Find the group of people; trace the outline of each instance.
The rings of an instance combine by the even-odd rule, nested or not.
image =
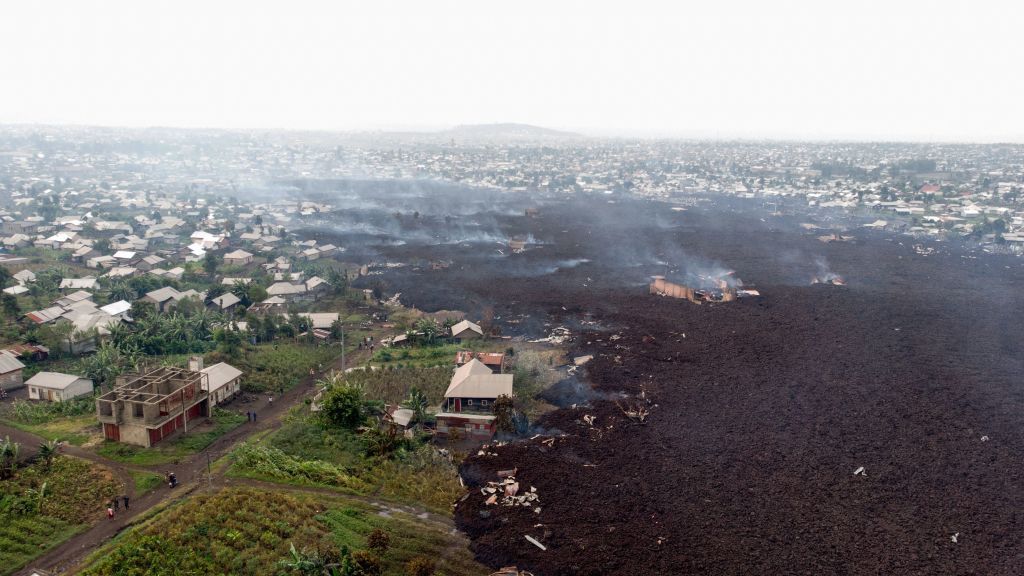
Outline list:
[[[115,512],[119,511],[120,504],[123,503],[124,510],[128,512],[130,501],[129,496],[126,494],[120,497],[114,497],[107,505],[107,512],[108,518],[114,518]]]

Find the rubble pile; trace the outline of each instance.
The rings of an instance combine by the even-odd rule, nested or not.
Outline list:
[[[487,482],[487,486],[481,487],[481,494],[486,497],[484,504],[488,506],[495,505],[510,507],[523,507],[532,508],[534,513],[539,514],[541,510],[539,498],[536,488],[532,486],[520,495],[521,485],[511,473],[498,481]]]

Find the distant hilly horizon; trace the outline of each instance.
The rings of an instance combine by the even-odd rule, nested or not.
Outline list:
[[[908,135],[826,135],[734,133],[697,131],[681,134],[636,132],[595,128],[582,131],[556,129],[528,123],[510,122],[475,123],[449,125],[401,125],[366,127],[334,128],[200,126],[91,124],[34,122],[0,122],[0,127],[87,129],[103,130],[248,133],[254,132],[335,135],[377,135],[418,139],[452,138],[457,139],[495,141],[593,140],[609,139],[696,140],[718,142],[741,141],[757,142],[856,143],[911,143],[928,144],[1017,145],[1024,144],[1024,135],[1002,139],[936,138]]]

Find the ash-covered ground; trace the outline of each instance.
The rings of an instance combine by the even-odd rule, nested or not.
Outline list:
[[[491,310],[504,333],[540,338],[558,325],[573,329],[572,355],[595,354],[581,378],[595,389],[589,405],[556,411],[535,425],[538,436],[490,450],[497,456],[473,456],[462,466],[463,478],[474,488],[496,479],[496,470],[517,468],[519,483],[536,488],[541,508],[487,506],[476,488],[456,507],[457,524],[471,536],[479,559],[492,566],[514,564],[541,574],[1024,574],[1024,440],[1023,261],[943,244],[850,228],[851,241],[824,243],[800,225],[815,215],[769,216],[758,204],[707,202],[680,212],[663,203],[598,196],[557,201],[496,194],[486,198],[440,188],[389,203],[387,189],[370,186],[359,197],[378,206],[341,208],[306,232],[346,247],[352,257],[406,265],[380,268],[360,282],[400,293],[402,302],[428,310],[461,309],[475,315]],[[678,281],[728,270],[763,296],[729,303],[701,305],[647,294],[648,275],[661,274]],[[358,211],[376,227],[356,236],[345,231]],[[831,272],[846,278],[847,286],[810,285],[811,278]],[[524,253],[512,254],[504,241],[515,236],[529,239]],[[650,412],[643,424],[626,417],[623,410],[640,406]],[[527,534],[544,544],[544,551],[524,539]],[[540,208],[536,218],[523,215],[527,207]],[[444,197],[432,211],[431,195]]]

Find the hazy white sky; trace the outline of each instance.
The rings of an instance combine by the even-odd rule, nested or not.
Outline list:
[[[282,2],[25,0],[0,3],[0,122],[203,127],[350,129],[439,126],[512,121],[598,133],[710,136],[919,139],[1024,140],[1024,3],[1017,1],[726,1],[604,2],[464,0]]]

